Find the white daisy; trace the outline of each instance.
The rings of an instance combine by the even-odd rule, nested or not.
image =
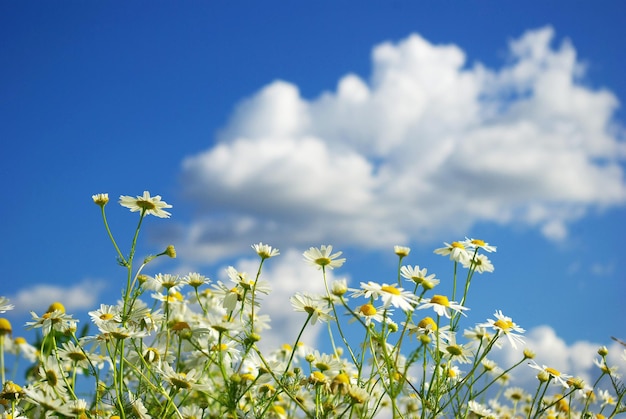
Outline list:
[[[344,258],[338,258],[343,252],[337,252],[331,255],[332,249],[332,245],[323,245],[319,248],[312,247],[303,253],[304,258],[311,264],[318,267],[320,269],[327,267],[331,269],[342,266],[346,259]]]
[[[419,309],[433,308],[436,313],[440,316],[444,316],[451,319],[451,310],[453,310],[464,315],[463,310],[469,310],[469,308],[463,306],[454,301],[451,302],[446,296],[440,295],[435,295],[431,298],[422,300],[422,304],[421,304],[416,308]]]
[[[479,324],[478,327],[492,328],[497,332],[505,334],[513,348],[517,348],[516,342],[524,345],[524,339],[519,333],[523,333],[526,331],[511,320],[509,316],[504,316],[500,310],[497,310],[494,315],[498,320],[488,319],[486,323]]]
[[[165,208],[172,208],[172,206],[161,200],[161,196],[157,195],[151,198],[149,191],[144,191],[143,196],[132,197],[130,196],[120,196],[120,205],[124,207],[129,208],[131,212],[136,212],[140,211],[143,215],[153,215],[160,218],[169,218],[171,214],[169,212],[162,210]]]
[[[362,282],[361,285],[362,291],[358,291],[353,295],[358,296],[362,295],[368,298],[372,298],[376,299],[380,297],[383,302],[383,308],[387,308],[391,305],[401,309],[406,312],[413,310],[418,301],[416,296],[412,293],[396,287],[392,285],[384,284],[381,285],[371,281],[370,280],[367,284]]]

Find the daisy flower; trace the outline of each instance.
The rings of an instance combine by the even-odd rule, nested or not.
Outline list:
[[[469,308],[463,306],[454,301],[450,302],[446,296],[439,295],[435,295],[431,298],[422,300],[422,304],[416,308],[419,309],[433,308],[436,313],[440,316],[444,316],[451,319],[451,310],[455,311],[464,315],[463,310],[469,310]]]
[[[519,333],[524,333],[525,330],[512,321],[511,317],[504,316],[500,310],[498,310],[493,314],[498,320],[489,319],[484,323],[477,325],[480,327],[491,328],[498,332],[506,335],[512,347],[516,349],[517,347],[516,342],[524,344],[524,339]]]
[[[337,252],[331,255],[332,249],[332,245],[323,245],[319,248],[312,247],[303,253],[304,258],[312,265],[316,266],[320,269],[327,267],[331,269],[342,266],[346,259],[344,258],[338,258],[343,252]]]
[[[408,256],[408,253],[409,255],[411,249],[408,247],[396,245],[395,247],[394,245],[394,253],[400,257],[402,258]]]
[[[165,201],[161,201],[161,196],[157,195],[151,198],[149,191],[144,191],[143,196],[132,197],[130,196],[120,196],[120,205],[124,207],[129,208],[131,212],[136,212],[140,211],[142,214],[149,215],[153,215],[160,218],[169,218],[171,214],[163,209],[166,208],[172,208],[172,205],[167,204]]]
[[[318,320],[321,322],[326,322],[333,318],[329,313],[331,310],[322,299],[317,299],[308,295],[299,293],[291,297],[290,301],[295,311],[305,312],[311,316],[311,324],[315,324]]]
[[[46,312],[42,316],[38,316],[36,313],[31,311],[31,314],[33,321],[29,322],[25,322],[28,330],[35,328],[42,328],[42,333],[47,336],[51,330],[62,332],[72,330],[76,325],[77,320],[73,319],[71,315],[66,314],[64,310],[55,309],[55,310]]]
[[[371,281],[367,283],[361,283],[362,291],[358,291],[354,295],[362,295],[368,298],[372,298],[376,299],[380,297],[383,302],[383,308],[387,308],[391,305],[401,309],[406,312],[414,310],[414,305],[417,304],[417,297],[412,293],[396,287],[392,285],[384,284],[381,285]]]
[[[468,407],[470,411],[479,417],[484,418],[494,418],[496,417],[492,411],[488,408],[480,403],[473,400],[472,400],[468,402]]]
[[[445,247],[436,249],[433,253],[445,256],[449,256],[451,260],[458,262],[464,263],[471,258],[462,241],[460,242],[456,241],[451,243],[444,242]]]
[[[251,246],[262,259],[266,259],[279,255],[280,253],[278,249],[272,248],[272,246],[260,242]]]
[[[103,207],[109,202],[109,198],[107,193],[102,193],[98,194],[92,195],[93,202],[97,205],[101,207]]]
[[[375,321],[379,323],[386,321],[386,319],[381,312],[385,310],[384,307],[375,308],[372,304],[366,303],[358,308],[355,312],[358,316],[366,325],[366,326],[370,326],[371,322]],[[355,321],[354,317],[351,321]]]
[[[473,238],[471,239],[466,237],[466,239],[462,242],[464,246],[468,249],[482,249],[487,252],[491,253],[492,252],[496,252],[496,246],[492,246],[482,240]]]
[[[427,268],[420,269],[418,265],[412,266],[414,267],[408,266],[402,266],[400,271],[402,276],[406,279],[410,280],[417,284],[422,284],[425,280],[431,282],[436,281],[435,274],[427,275]]]
[[[196,289],[203,285],[210,283],[210,279],[198,273],[194,272],[186,275],[182,278],[182,282]]]
[[[482,254],[478,254],[466,261],[462,263],[465,268],[473,268],[476,272],[480,273],[487,272],[494,272],[494,267],[488,257]]]
[[[567,389],[569,387],[568,380],[573,377],[569,376],[571,375],[564,374],[555,369],[548,367],[544,365],[540,366],[534,361],[532,361],[527,364],[532,368],[535,369],[553,378],[553,379]]]
[[[183,390],[193,390],[206,391],[210,389],[210,386],[201,382],[203,372],[192,369],[187,372],[177,372],[168,364],[163,364],[163,368],[161,371],[162,378],[173,387]]]
[[[108,322],[112,322],[121,323],[121,310],[119,306],[115,306],[111,305],[101,304],[99,309],[92,311],[88,313],[94,323],[98,326]]]

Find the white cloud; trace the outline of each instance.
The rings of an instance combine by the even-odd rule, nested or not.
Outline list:
[[[104,281],[96,280],[86,280],[69,287],[65,287],[56,285],[44,284],[35,285],[23,290],[19,291],[16,295],[9,297],[11,301],[15,306],[15,313],[20,314],[28,313],[31,311],[41,314],[46,311],[51,304],[55,302],[61,302],[64,306],[67,313],[72,313],[80,310],[91,309],[95,307],[99,301],[100,293],[105,287]]]
[[[593,89],[583,84],[584,69],[569,41],[552,48],[553,29],[532,30],[510,43],[510,61],[498,69],[490,69],[479,63],[469,67],[464,51],[457,45],[434,45],[416,34],[396,43],[387,42],[375,47],[372,54],[372,74],[369,81],[350,73],[340,78],[335,91],[328,91],[311,100],[302,97],[297,86],[281,80],[271,83],[240,104],[214,146],[183,161],[183,191],[202,216],[185,231],[185,255],[208,262],[232,254],[259,240],[285,246],[306,246],[323,242],[370,247],[385,247],[447,232],[462,233],[475,222],[519,223],[538,228],[548,239],[559,240],[567,237],[567,225],[593,209],[621,205],[626,201],[626,184],[622,165],[626,156],[623,129],[611,119],[619,102],[608,89]]]

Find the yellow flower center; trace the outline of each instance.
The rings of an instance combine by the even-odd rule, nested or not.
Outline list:
[[[443,305],[441,306],[449,307],[450,305],[448,298],[445,296],[439,295],[435,295],[431,298],[430,302],[434,304]]]
[[[320,266],[325,266],[331,263],[331,259],[326,257],[321,257],[323,258],[317,258],[314,263]]]
[[[136,205],[140,208],[144,210],[152,210],[156,208],[155,204],[151,201],[140,199],[139,198],[136,202]]]
[[[456,248],[465,249],[465,246],[460,242],[459,242],[456,241],[451,243],[451,247]]]
[[[335,375],[334,381],[339,384],[343,384],[346,385],[350,383],[350,381],[348,375],[344,373],[341,373],[336,376]]]
[[[8,319],[2,318],[0,318],[0,336],[3,335],[12,333],[12,326]]]
[[[316,364],[315,362],[315,367],[319,369],[321,371],[326,371],[331,368],[330,367],[329,365],[323,362],[317,362]]]
[[[548,367],[544,369],[546,370],[545,371],[551,375],[555,377],[558,377],[562,374],[559,371],[549,367]]]
[[[462,348],[456,345],[452,345],[450,346],[449,346],[445,349],[453,356],[458,356],[462,354]]]
[[[172,385],[179,388],[189,389],[191,388],[191,384],[186,380],[186,375],[184,372],[180,372],[179,374],[178,372],[178,377],[172,377],[171,380]]]
[[[47,311],[49,313],[56,311],[61,311],[59,312],[65,313],[65,308],[63,304],[59,302],[53,302],[49,307]]]
[[[420,328],[427,329],[437,330],[437,326],[434,320],[430,317],[426,317],[421,320],[420,321],[417,326]]]
[[[396,288],[394,286],[388,285],[386,285],[381,287],[381,290],[388,293],[395,295],[401,295],[400,291]]]
[[[14,339],[14,343],[17,345],[26,344],[27,342],[25,338],[21,337],[17,337]]]
[[[84,360],[88,358],[81,352],[70,352],[68,355],[68,356],[71,360],[75,362],[79,362]]]
[[[376,314],[376,310],[374,306],[373,305],[368,303],[363,305],[359,308],[359,312],[364,315],[367,316],[372,316]]]
[[[99,318],[102,320],[109,320],[113,318],[115,316],[111,313],[104,313],[99,316]]]
[[[514,325],[512,321],[511,320],[503,319],[498,319],[494,324],[495,327],[500,329],[505,332],[508,332]]]
[[[470,242],[474,245],[478,247],[480,247],[485,246],[485,242],[482,240],[478,239],[474,239]]]
[[[322,382],[326,381],[326,377],[322,372],[318,371],[314,371],[311,377],[313,381],[318,382]]]
[[[56,373],[52,370],[46,370],[45,372],[46,380],[50,385],[54,387],[55,386],[57,385],[58,381]]]

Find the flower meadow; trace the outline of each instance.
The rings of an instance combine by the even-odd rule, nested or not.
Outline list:
[[[145,216],[168,218],[171,205],[146,191],[142,196],[120,196],[119,205],[138,213],[139,221],[126,254],[108,226],[105,208],[109,202],[108,194],[93,195],[93,201],[101,210],[104,225],[125,274],[122,294],[117,305],[102,304],[89,312],[91,323],[82,329],[60,302],[53,302],[45,313],[34,313],[25,328],[36,330],[37,340],[31,343],[18,336],[8,320],[0,317],[1,418],[13,418],[357,418],[610,418],[626,412],[624,398],[626,390],[616,366],[608,364],[606,347],[597,348],[598,379],[589,383],[543,364],[525,344],[524,329],[499,309],[491,318],[470,322],[468,303],[473,276],[495,270],[488,256],[497,248],[477,238],[454,241],[434,250],[453,265],[452,277],[442,281],[423,267],[403,264],[411,249],[395,245],[398,267],[387,282],[360,282],[358,288],[349,287],[346,280],[327,280],[328,271],[341,268],[346,259],[330,245],[312,247],[303,253],[303,262],[318,270],[326,291],[320,295],[297,293],[285,302],[286,315],[301,317],[301,331],[278,349],[260,350],[264,332],[271,328],[271,319],[263,311],[265,297],[273,291],[263,276],[263,267],[281,254],[279,250],[261,242],[251,247],[258,256],[258,271],[249,273],[228,267],[228,282],[214,281],[199,273],[145,275],[144,268],[157,257],[177,257],[172,245],[161,253],[136,260],[135,250]],[[302,341],[303,332],[317,323],[324,325],[330,350],[324,352]],[[493,349],[502,347],[523,348],[519,360],[511,365],[499,365],[489,357]],[[536,369],[536,387],[531,390],[509,385],[516,368]],[[23,378],[10,380],[4,354],[11,354],[27,367]],[[7,298],[0,296],[0,314],[15,308]]]

